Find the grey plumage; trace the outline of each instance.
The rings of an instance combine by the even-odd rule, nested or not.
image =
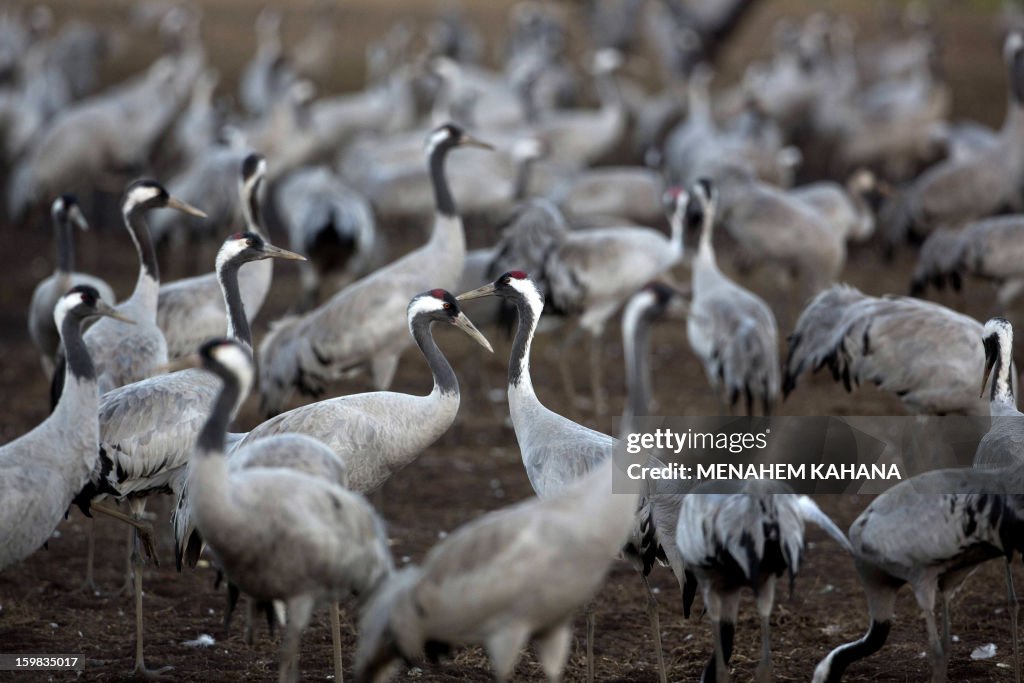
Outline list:
[[[52,314],[68,353],[64,395],[50,416],[28,433],[0,447],[0,570],[7,568],[32,553],[44,544],[62,519],[76,491],[81,487],[94,463],[99,435],[97,412],[99,398],[95,372],[81,336],[81,325],[86,318],[97,315],[123,317],[100,299],[98,290],[81,284],[60,298]]]
[[[581,330],[589,335],[591,347],[591,381],[597,412],[604,412],[605,400],[602,383],[601,339],[607,322],[630,296],[645,284],[670,270],[681,260],[683,252],[682,225],[673,225],[670,237],[654,229],[637,226],[624,226],[570,231],[559,209],[548,200],[531,200],[525,204],[505,230],[502,239],[495,248],[495,258],[491,268],[493,274],[509,268],[524,269],[533,273],[551,312],[576,318],[577,328],[565,342],[562,363],[563,381],[570,396],[576,397],[564,354]]]
[[[166,338],[168,358],[176,359],[193,352],[203,342],[211,338],[224,336],[226,332],[226,308],[217,272],[175,281],[161,285],[157,305],[157,323]],[[266,162],[259,154],[251,154],[221,171],[238,178],[239,203],[247,231],[267,239],[261,220],[262,189],[266,172]],[[248,264],[238,272],[239,287],[246,315],[251,323],[259,313],[271,286],[273,275],[273,261],[267,259]]]
[[[1003,556],[1006,561],[1008,597],[1014,643],[1015,668],[1019,667],[1017,656],[1017,603],[1009,564],[1015,552],[1024,549],[1020,540],[1024,531],[1024,475],[1019,448],[1019,414],[1015,408],[1012,385],[1012,329],[1007,321],[998,318],[988,321],[980,337],[986,356],[981,387],[987,385],[989,372],[994,371],[989,395],[993,417],[1015,418],[1002,421],[994,419],[991,431],[979,442],[974,468],[934,470],[902,481],[876,498],[851,526],[850,535],[857,567],[867,597],[870,628],[863,638],[836,648],[815,667],[814,683],[837,683],[848,665],[879,650],[887,639],[894,611],[896,593],[905,583],[910,585],[926,621],[933,681],[945,681],[950,644],[949,601],[978,564]],[[941,639],[934,617],[936,596],[942,600],[943,632]]]
[[[941,598],[945,634],[949,633],[948,602],[977,564],[999,557],[1009,560],[1015,551],[1019,551],[1024,511],[1018,492],[1022,490],[1020,471],[959,469],[931,471],[904,481],[877,497],[851,526],[850,537],[858,570],[867,598],[871,626],[863,638],[835,649],[816,666],[814,683],[838,683],[846,666],[873,653],[885,644],[894,612],[896,593],[902,585],[909,584],[926,620],[933,680],[944,680],[949,637],[940,638],[934,615],[936,597]]]
[[[332,292],[368,271],[372,264],[378,248],[376,224],[372,208],[364,197],[346,185],[326,165],[296,170],[280,183],[275,195],[278,212],[289,236],[290,246],[294,251],[305,254],[311,261],[302,269],[302,281],[306,302],[311,306],[317,302],[322,280],[333,275]]]
[[[870,297],[849,286],[837,285],[817,296],[802,313],[791,336],[784,375],[783,393],[791,393],[801,373],[828,367],[836,381],[841,381],[848,390],[859,384],[869,382],[900,397],[907,409],[916,414],[988,414],[988,404],[977,397],[977,379],[984,365],[984,352],[977,342],[983,326],[975,320],[934,303],[902,297]]]
[[[752,414],[756,401],[768,415],[779,393],[778,334],[775,318],[767,304],[757,296],[728,279],[717,266],[712,240],[717,200],[709,181],[702,180],[695,184],[690,194],[677,195],[671,221],[682,223],[684,210],[696,211],[701,217],[700,241],[693,265],[692,302],[687,320],[687,335],[691,348],[701,361],[710,385],[723,402],[731,406],[744,396],[748,414]]]
[[[433,290],[414,297],[408,306],[407,318],[410,331],[426,358],[434,379],[433,390],[425,396],[391,392],[373,392],[336,397],[298,407],[265,421],[241,437],[228,456],[228,461],[233,465],[236,452],[247,450],[266,438],[289,433],[303,434],[315,438],[327,446],[346,463],[347,488],[363,493],[377,489],[394,473],[411,462],[448,430],[455,418],[460,404],[459,386],[454,371],[433,340],[431,328],[436,321],[457,326],[490,351],[488,343],[461,311],[450,293]],[[190,496],[187,487],[179,494],[174,519],[177,562],[194,566],[202,538],[195,534]]]
[[[233,341],[217,340],[205,344],[200,353],[204,369],[217,377],[223,385],[196,445],[196,462],[189,476],[194,499],[197,526],[227,577],[243,591],[261,601],[282,600],[286,605],[288,617],[279,670],[280,683],[298,681],[298,642],[318,602],[363,601],[393,569],[383,523],[364,498],[333,483],[291,469],[276,467],[255,467],[229,472],[223,446],[232,407],[246,396],[254,374],[249,350]]]
[[[516,306],[518,323],[508,368],[508,397],[510,414],[526,473],[536,494],[543,499],[560,497],[566,487],[601,468],[604,462],[611,460],[614,443],[613,437],[585,427],[549,409],[541,403],[534,392],[530,370],[530,348],[544,305],[542,296],[536,284],[522,271],[511,271],[500,276],[492,283],[458,296],[460,300],[470,300],[486,296],[499,296]],[[650,509],[644,505],[632,508],[633,522],[627,546],[637,548],[645,547],[646,541],[638,536],[646,535]],[[588,671],[591,676],[593,668],[591,635],[593,615],[588,612]],[[650,567],[637,566],[646,585],[646,570]],[[656,611],[650,611],[652,622],[656,623]],[[666,679],[665,668],[661,665],[661,678]],[[660,663],[660,634],[658,643]]]
[[[891,244],[898,244],[908,235],[924,236],[937,227],[956,227],[969,221],[996,213],[1007,206],[1021,207],[1020,185],[1024,172],[1024,40],[1019,33],[1011,33],[1005,38],[1004,57],[1008,70],[1008,105],[1003,127],[999,134],[999,144],[982,149],[973,155],[953,157],[929,169],[893,200],[892,206],[886,210],[886,236]]]
[[[428,139],[428,157],[436,196],[437,210],[431,238],[425,245],[352,284],[304,316],[287,318],[272,326],[259,349],[260,384],[264,414],[273,415],[279,413],[294,390],[317,397],[323,393],[328,382],[354,370],[370,366],[375,388],[385,389],[390,385],[400,356],[410,342],[402,332],[403,314],[410,298],[429,287],[453,288],[461,275],[465,256],[465,235],[444,175],[444,161],[450,149],[461,145],[479,146],[483,145],[450,123],[434,131]]]
[[[91,286],[97,290],[101,299],[108,304],[115,304],[116,298],[111,287],[98,277],[74,271],[74,252],[72,223],[84,230],[88,226],[74,197],[70,195],[64,195],[54,200],[51,210],[57,254],[57,261],[54,273],[39,283],[33,292],[28,314],[29,333],[39,355],[45,372],[48,378],[52,376],[56,355],[60,344],[59,333],[53,321],[53,309],[57,302],[71,287],[83,284]]]
[[[1018,214],[988,218],[969,223],[960,230],[937,230],[929,234],[920,252],[911,284],[911,294],[922,295],[930,284],[940,290],[948,284],[955,290],[959,290],[968,276],[992,281],[1001,286],[998,296],[1002,305],[1009,305],[1019,293],[1024,270],[1021,265],[1024,253],[1024,217]]]
[[[799,570],[804,544],[804,522],[810,521],[820,526],[846,550],[852,550],[846,537],[809,497],[795,495],[787,485],[774,481],[752,480],[748,481],[708,482],[699,485],[682,499],[675,538],[682,560],[697,578],[714,631],[715,652],[704,670],[701,681],[723,683],[729,680],[727,668],[732,649],[733,629],[736,622],[740,591],[747,586],[753,588],[762,625],[762,656],[755,674],[755,681],[771,681],[770,620],[776,579],[784,573],[790,574],[790,585]]]
[[[197,369],[187,369],[151,377],[113,390],[103,395],[99,408],[100,430],[98,457],[87,482],[74,501],[87,513],[92,502],[109,497],[127,500],[135,518],[140,517],[145,508],[147,497],[157,493],[176,493],[181,490],[186,472],[185,467],[218,390],[216,378]],[[254,233],[229,236],[218,253],[217,270],[228,312],[226,329],[247,346],[251,345],[251,336],[238,285],[238,270],[244,262],[272,257],[303,258],[268,244]],[[141,561],[136,547],[132,557],[135,577],[136,611],[136,671],[146,672],[142,644]]]
[[[132,296],[115,306],[118,311],[136,322],[129,332],[109,321],[100,321],[87,331],[84,338],[95,364],[101,395],[118,387],[139,381],[155,374],[157,367],[167,362],[167,345],[162,332],[156,324],[156,315],[159,286],[159,273],[153,246],[143,213],[153,209],[166,207],[200,216],[204,215],[201,211],[169,195],[159,183],[151,180],[139,180],[129,185],[122,201],[122,211],[126,225],[139,255],[139,274]]]
[[[429,552],[421,567],[409,567],[394,575],[375,595],[362,615],[356,669],[361,680],[385,681],[395,660],[417,662],[446,653],[453,645],[476,644],[485,646],[497,681],[508,680],[524,646],[533,641],[545,674],[551,682],[559,680],[569,652],[572,615],[596,593],[606,576],[613,557],[628,535],[637,503],[636,491],[609,494],[613,463],[609,457],[595,470],[563,488],[558,496],[532,499],[487,515],[459,528]]]

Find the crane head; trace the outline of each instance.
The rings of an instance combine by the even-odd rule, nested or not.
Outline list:
[[[418,295],[411,300],[407,309],[408,322],[411,332],[415,333],[414,329],[417,324],[440,322],[451,324],[461,330],[487,350],[493,353],[493,348],[489,342],[461,310],[455,297],[449,292],[443,289],[433,289]]]

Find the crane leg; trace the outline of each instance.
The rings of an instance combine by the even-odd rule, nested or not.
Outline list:
[[[593,600],[586,605],[586,664],[587,668],[586,673],[586,679],[587,683],[593,683],[594,679],[594,647],[595,613]]]
[[[301,635],[310,621],[315,603],[313,598],[308,595],[301,595],[290,599],[287,603],[287,624],[282,642],[281,661],[279,667],[279,683],[296,683],[299,679],[299,668],[298,664]]]
[[[85,577],[79,588],[80,592],[97,595],[101,594],[95,582],[94,571],[95,547],[95,518],[88,518],[86,525],[87,548],[86,569]]]
[[[774,597],[775,579],[773,575],[762,587],[757,596],[757,607],[761,620],[762,652],[760,661],[755,671],[755,682],[760,683],[770,683],[773,679],[773,668],[771,650],[770,625],[770,618]]]
[[[1020,670],[1018,631],[1019,604],[1015,594],[1015,589],[1012,574],[1012,568],[1010,559],[1006,559],[1006,566],[1007,588],[1008,609],[1010,613],[1011,621],[1011,632],[1013,651],[1015,683],[1020,683],[1021,679]]]
[[[332,645],[334,661],[334,669],[335,681],[339,683],[343,682],[342,650],[341,645],[341,626],[339,606],[337,602],[332,601],[329,606],[332,636]]]
[[[659,674],[660,683],[667,683],[668,679],[662,644],[660,624],[660,620],[657,601],[652,591],[647,578],[641,574],[641,576],[647,595],[647,608],[653,641],[655,645]]]
[[[137,537],[132,547],[132,562],[134,591],[136,631],[136,660],[134,672],[137,676],[152,680],[159,680],[164,673],[174,668],[169,665],[156,670],[151,670],[146,667],[144,657],[143,599],[142,588],[143,568],[144,564],[140,550],[141,542]]]
[[[604,391],[603,380],[603,329],[591,333],[590,340],[590,379],[594,410],[597,415],[602,416],[608,413],[607,398]]]
[[[915,588],[915,596],[924,616],[929,644],[932,672],[931,683],[946,683],[947,677],[947,664],[946,657],[936,623],[935,612],[935,586],[921,586]]]
[[[569,652],[572,637],[571,624],[566,623],[552,629],[535,639],[538,659],[549,683],[557,683],[561,678]]]
[[[559,352],[559,367],[564,389],[567,397],[570,410],[578,414],[578,397],[575,390],[575,385],[573,381],[571,369],[568,362],[570,351],[577,342],[582,331],[582,329],[579,325],[575,325],[572,330],[566,337],[560,347]]]

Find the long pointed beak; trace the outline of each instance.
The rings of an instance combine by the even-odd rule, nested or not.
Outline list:
[[[68,216],[74,225],[76,225],[81,231],[86,231],[90,228],[80,208],[75,204],[69,212]]]
[[[464,313],[460,312],[458,316],[452,321],[454,325],[464,332],[487,350],[493,353],[493,348],[489,342]]]
[[[473,147],[492,151],[495,149],[493,145],[480,140],[468,134],[464,133],[459,139],[458,146]]]
[[[170,361],[155,368],[154,374],[164,374],[192,368],[198,368],[201,364],[201,360],[198,353],[195,352]]]
[[[496,291],[495,285],[492,283],[488,283],[488,284],[468,292],[461,294],[456,297],[456,301],[465,301],[495,295]]]
[[[207,218],[207,214],[201,210],[175,197],[170,197],[167,202],[167,207],[180,211],[187,214],[201,218]]]
[[[102,301],[97,301],[96,308],[98,315],[112,318],[128,324],[135,324],[135,321],[119,312],[108,304]]]
[[[268,244],[264,244],[263,251],[266,256],[272,258],[278,258],[290,260],[296,260],[305,261],[308,259],[303,255]]]

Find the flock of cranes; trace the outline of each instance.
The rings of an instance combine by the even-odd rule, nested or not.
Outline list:
[[[980,564],[1003,557],[1017,681],[1017,600],[1010,561],[1024,549],[1024,426],[1017,408],[1011,307],[1024,289],[1024,129],[1024,34],[1010,29],[1002,45],[1008,109],[1001,130],[948,119],[950,90],[936,69],[936,27],[909,11],[903,29],[876,42],[857,35],[848,18],[823,14],[778,23],[772,56],[749,65],[740,82],[712,94],[716,55],[757,1],[592,0],[583,59],[571,49],[573,8],[524,1],[510,11],[504,71],[479,62],[480,37],[462,14],[447,12],[428,25],[423,46],[410,23],[399,23],[368,50],[365,90],[321,97],[313,84],[331,38],[321,25],[295,48],[282,41],[281,14],[263,9],[256,22],[257,50],[241,75],[237,107],[225,98],[203,43],[203,13],[191,3],[139,5],[137,31],[159,31],[165,52],[138,75],[100,91],[96,69],[114,40],[105,30],[71,22],[57,31],[46,9],[0,12],[0,116],[9,222],[52,222],[57,268],[32,293],[26,328],[52,393],[50,417],[0,449],[0,572],[45,547],[72,506],[123,521],[131,535],[126,583],[134,598],[135,674],[158,677],[145,660],[144,556],[157,561],[155,536],[173,535],[176,569],[194,570],[204,555],[228,581],[227,623],[241,593],[283,627],[278,681],[298,681],[300,641],[318,605],[330,609],[335,680],[344,679],[342,607],[354,616],[356,679],[377,682],[468,645],[484,647],[497,681],[512,678],[523,649],[532,644],[545,677],[560,680],[573,646],[572,619],[586,613],[586,679],[603,677],[594,657],[595,604],[617,557],[626,558],[641,577],[660,682],[674,679],[664,653],[659,600],[648,579],[663,564],[678,584],[687,618],[699,594],[714,643],[700,680],[728,682],[741,594],[752,588],[762,629],[757,682],[773,680],[771,625],[777,579],[802,569],[807,523],[822,528],[849,562],[830,570],[858,574],[870,621],[865,636],[824,652],[804,674],[831,683],[886,644],[900,587],[907,583],[924,615],[932,682],[947,681],[952,597]],[[707,386],[674,388],[709,395],[721,414],[772,415],[806,375],[825,367],[849,391],[864,383],[896,396],[909,414],[992,416],[971,468],[934,470],[908,478],[875,497],[845,534],[812,498],[779,481],[708,482],[673,492],[622,476],[627,465],[656,462],[661,454],[641,452],[624,464],[612,452],[667,389],[650,367],[652,325],[674,325],[675,350],[698,360]],[[433,335],[451,325],[492,353],[484,328],[514,323],[507,368],[507,414],[534,497],[477,517],[440,539],[421,561],[396,568],[385,518],[368,497],[445,437],[458,417],[482,408],[462,405],[459,377]],[[875,268],[912,241],[924,241],[908,284],[915,297],[978,277],[998,284],[988,322],[924,298],[867,294],[842,281],[848,250],[873,251]],[[117,182],[120,218],[136,250],[139,274],[131,294],[122,299],[98,276],[75,271],[74,230],[104,215]],[[591,428],[613,408],[606,382],[605,328],[621,313],[627,391],[620,434]],[[549,408],[535,390],[530,364],[537,334],[560,336],[561,410]],[[261,327],[256,317],[274,295],[274,259],[300,262],[301,293],[285,315]],[[390,390],[411,344],[422,354],[434,385],[424,396]],[[590,401],[576,396],[576,344],[587,334]],[[629,74],[646,46],[661,66],[657,89]],[[158,493],[173,497],[172,518],[151,523],[146,504]],[[230,430],[252,394],[264,419],[243,432]],[[94,591],[95,541],[90,523],[84,584]],[[454,366],[479,368],[482,359],[469,355]],[[352,382],[368,382],[374,391],[351,393]],[[418,245],[395,259],[398,242]],[[167,281],[161,269],[192,274]]]

